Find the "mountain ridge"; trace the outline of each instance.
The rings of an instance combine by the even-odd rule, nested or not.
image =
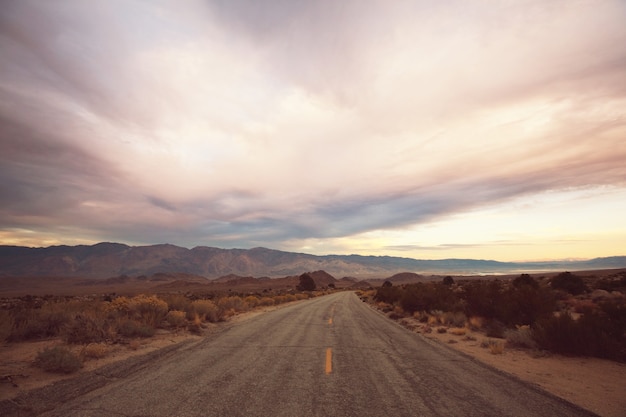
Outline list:
[[[97,244],[70,246],[64,245],[35,248],[19,246],[0,245],[0,276],[58,276],[94,278],[104,278],[122,275],[137,276],[158,273],[187,273],[214,279],[230,274],[242,276],[265,276],[273,278],[296,275],[309,271],[324,270],[334,276],[349,276],[359,278],[388,275],[401,272],[449,274],[487,274],[514,273],[522,271],[548,271],[570,269],[606,269],[626,267],[626,256],[616,256],[579,260],[527,262],[504,262],[492,260],[455,258],[436,260],[430,260],[388,256],[353,255],[317,255],[283,251],[261,247],[249,249],[226,249],[204,246],[197,246],[190,249],[169,244],[162,244],[143,246],[130,246],[122,243],[102,242]]]

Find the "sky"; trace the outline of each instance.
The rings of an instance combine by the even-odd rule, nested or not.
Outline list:
[[[93,244],[104,241],[141,245],[168,243],[186,247],[267,248],[315,254],[389,255],[425,259],[464,258],[511,260],[583,259],[626,254],[626,2],[619,0],[443,0],[439,1],[327,0],[188,0],[184,1],[80,0],[3,0],[0,10],[0,244],[30,246]]]

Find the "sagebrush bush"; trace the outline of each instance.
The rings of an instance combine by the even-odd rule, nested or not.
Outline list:
[[[615,303],[605,303],[600,305],[599,311],[592,311],[582,315],[580,319],[575,320],[567,313],[544,320],[538,323],[533,332],[534,338],[540,348],[565,355],[584,356],[591,356],[626,362],[626,338],[624,331],[626,324],[626,305]]]
[[[259,301],[258,305],[261,306],[273,306],[275,302],[273,298],[269,297],[262,297]]]
[[[250,295],[250,296],[245,297],[244,301],[246,305],[250,308],[254,308],[258,306],[259,304],[259,298],[255,297],[257,296]]]
[[[533,349],[537,348],[537,344],[533,337],[533,334],[530,326],[520,326],[515,329],[506,329],[504,333],[504,337],[507,342],[507,346],[515,347],[520,348],[528,348]]]
[[[79,358],[79,357],[66,348],[60,346],[56,346],[51,348],[47,348],[37,354],[34,364],[35,366],[39,367],[48,372],[65,373],[72,373],[77,371],[83,366]]]
[[[227,312],[239,312],[246,310],[246,306],[244,302],[240,297],[234,296],[230,296],[224,297],[218,300],[217,304],[220,310]]]
[[[19,341],[30,340],[58,336],[64,327],[70,320],[70,315],[62,309],[48,306],[45,306],[40,309],[20,309],[11,313],[12,317],[12,327],[11,332],[7,339],[14,342]]]
[[[573,295],[581,294],[589,290],[583,280],[580,276],[573,274],[569,272],[563,272],[551,279],[550,284],[552,288],[564,290]]]
[[[159,298],[166,302],[169,310],[182,311],[189,311],[191,304],[191,300],[185,296],[180,294],[166,294],[164,295],[160,295]]]
[[[455,327],[465,327],[467,320],[467,316],[462,312],[445,312],[441,317],[442,324]]]
[[[63,335],[66,342],[70,344],[85,344],[103,342],[109,338],[109,323],[103,319],[105,318],[84,314],[77,314],[66,328]]]
[[[168,306],[166,302],[154,296],[139,295],[131,298],[130,309],[139,320],[143,323],[151,327],[156,328],[164,320],[168,310]]]
[[[186,313],[183,311],[172,310],[168,312],[166,316],[166,320],[170,326],[177,328],[184,327],[187,321],[186,318]]]
[[[198,315],[202,321],[217,322],[223,318],[219,308],[213,301],[209,300],[196,300],[191,303],[189,313],[188,318],[193,319],[194,315]]]
[[[484,329],[486,336],[491,337],[500,338],[504,338],[504,334],[506,327],[502,322],[496,319],[492,319],[487,321],[484,326]]]
[[[155,333],[156,329],[153,327],[139,321],[132,319],[126,319],[118,322],[118,333],[123,336],[131,338],[134,337],[144,337],[142,338],[152,337]]]

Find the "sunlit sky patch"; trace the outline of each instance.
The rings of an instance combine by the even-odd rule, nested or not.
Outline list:
[[[245,248],[260,246],[316,254],[374,254],[436,259],[456,257],[507,260],[586,258],[626,254],[626,40],[626,4],[620,0],[488,1],[298,1],[192,0],[179,5],[168,1],[131,1],[25,0],[5,3],[0,10],[0,244],[36,246],[114,241],[137,245],[163,243]]]

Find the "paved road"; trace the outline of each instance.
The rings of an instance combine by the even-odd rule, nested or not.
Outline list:
[[[516,416],[592,416],[589,413],[401,328],[364,304],[352,293],[338,293],[299,303],[243,321],[207,338],[137,367],[126,374],[95,384],[93,390],[70,400],[42,414],[46,416],[320,416]]]

